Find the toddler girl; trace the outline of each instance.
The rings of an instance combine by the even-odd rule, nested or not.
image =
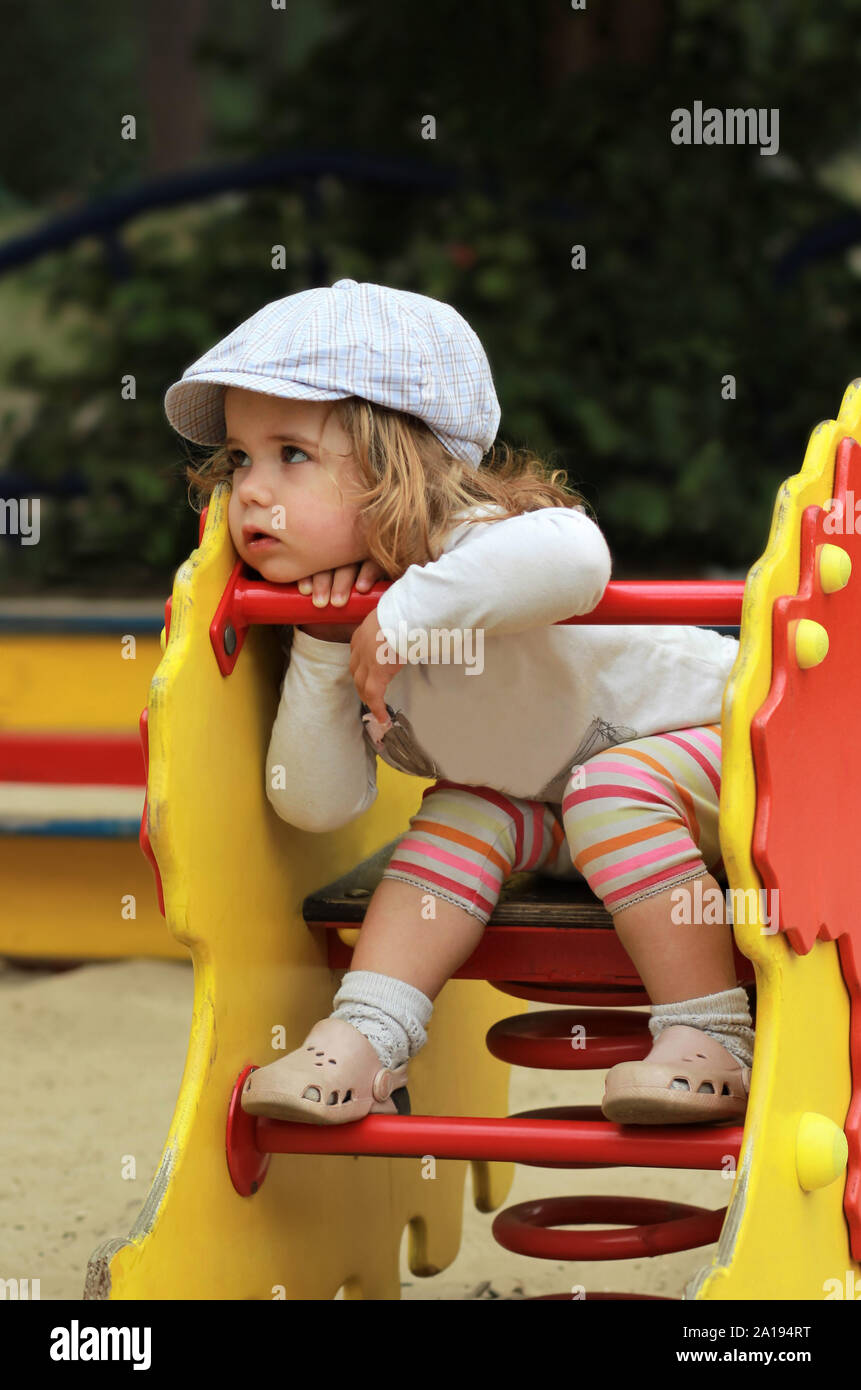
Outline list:
[[[425,1043],[436,994],[475,949],[507,877],[523,870],[585,880],[607,909],[652,1001],[650,1056],[609,1070],[601,1110],[612,1121],[644,1123],[738,1119],[746,1107],[754,1038],[746,991],[738,986],[723,890],[718,886],[722,692],[737,653],[737,640],[694,626],[555,625],[596,608],[611,575],[607,541],[580,497],[530,453],[494,446],[500,411],[487,358],[475,333],[453,307],[419,294],[346,279],[269,303],[187,369],[164,397],[168,419],[186,439],[218,447],[205,465],[188,473],[202,495],[230,477],[229,528],[238,555],[268,582],[297,584],[319,604],[338,604],[382,578],[392,581],[373,611],[359,625],[306,624],[286,629],[288,660],[267,759],[267,795],[279,817],[307,832],[334,830],[365,812],[377,796],[376,758],[410,774],[434,780],[387,863],[329,1017],[316,1023],[297,1050],[251,1073],[241,1099],[248,1113],[315,1123],[345,1123],[371,1113],[408,1113],[407,1063]],[[721,905],[697,922],[701,902]]]

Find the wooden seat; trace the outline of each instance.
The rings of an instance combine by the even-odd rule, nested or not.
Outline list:
[[[533,872],[512,874],[504,884],[488,925],[543,925],[557,927],[612,927],[612,918],[585,881],[565,881]],[[310,895],[303,902],[303,915],[309,924],[330,923],[335,920],[341,925],[361,925],[368,900],[382,879],[383,873],[398,842],[394,840],[346,874]]]
[[[649,1002],[638,973],[615,932],[611,915],[585,881],[563,880],[533,872],[513,873],[506,882],[476,950],[451,978],[489,980],[515,994],[521,984],[529,986],[529,998],[560,999],[562,990],[570,1003],[579,998],[603,1004]],[[399,840],[393,840],[339,878],[308,895],[303,902],[303,917],[309,927],[326,929],[329,968],[348,969],[369,900],[378,884]],[[754,977],[750,961],[734,947],[738,980],[752,986]],[[719,872],[716,880],[725,887],[726,879]]]

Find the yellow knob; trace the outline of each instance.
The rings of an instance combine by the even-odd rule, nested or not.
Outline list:
[[[825,593],[833,593],[846,587],[850,578],[852,565],[850,556],[843,548],[830,543],[825,543],[817,548],[818,552],[819,574],[821,586]]]
[[[828,633],[822,625],[812,619],[799,619],[795,625],[794,641],[796,658],[800,667],[806,669],[819,665],[824,660],[829,648]]]
[[[162,653],[164,653],[166,649],[166,630],[164,626],[160,633],[160,645]]]
[[[848,1162],[848,1143],[845,1133],[828,1117],[816,1112],[806,1112],[801,1115],[796,1138],[796,1167],[799,1184],[807,1192],[827,1187],[844,1173]]]

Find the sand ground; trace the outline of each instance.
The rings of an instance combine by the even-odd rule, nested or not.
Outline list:
[[[0,1034],[7,1039],[2,1136],[2,1169],[5,1179],[0,1191],[1,1277],[40,1278],[42,1299],[81,1299],[88,1256],[104,1238],[124,1236],[135,1220],[158,1167],[184,1067],[192,1003],[192,963],[142,959],[85,965],[67,972],[25,969],[0,958]],[[579,1283],[589,1290],[640,1292],[680,1298],[686,1282],[711,1259],[717,1246],[651,1259],[574,1263],[536,1260],[504,1251],[490,1235],[494,1215],[475,1211],[469,1179],[465,1187],[463,1240],[458,1257],[449,1268],[430,1278],[416,1278],[405,1263],[406,1233],[401,1248],[402,1297],[406,1300],[518,1299],[548,1293],[566,1293]],[[715,1209],[727,1204],[731,1185],[720,1173],[630,1168],[564,1171],[519,1165],[506,1206],[535,1197],[578,1193],[631,1194],[692,1203]],[[509,1112],[550,1105],[599,1104],[604,1073],[564,1073],[513,1068]],[[138,1179],[132,1183],[121,1178],[116,1154],[136,1155]]]

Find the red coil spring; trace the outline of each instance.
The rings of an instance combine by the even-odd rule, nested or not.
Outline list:
[[[498,1243],[511,1252],[544,1259],[584,1261],[633,1258],[673,1253],[710,1244],[718,1239],[727,1209],[712,1210],[675,1202],[625,1196],[582,1195],[539,1199],[520,1203],[497,1214],[491,1231]],[[494,1056],[512,1065],[543,1069],[574,1070],[607,1069],[617,1063],[644,1059],[653,1045],[646,1014],[635,1015],[612,1009],[567,1008],[524,1014],[499,1021],[487,1032],[487,1047]],[[600,1005],[648,1003],[646,992],[612,993],[567,987],[495,982],[495,987],[516,997],[545,1002]],[[572,1106],[518,1112],[516,1118],[550,1118],[608,1123],[598,1106]],[[671,1301],[655,1295],[585,1292],[585,1300],[617,1299]],[[560,1230],[558,1226],[590,1225],[597,1222],[626,1223],[624,1229]],[[531,1166],[566,1168],[613,1167],[609,1164],[534,1162]],[[540,1296],[546,1300],[571,1299],[570,1293]],[[685,1135],[673,1135],[673,1147],[684,1147]],[[573,1028],[582,1028],[577,1047],[572,1046]]]

